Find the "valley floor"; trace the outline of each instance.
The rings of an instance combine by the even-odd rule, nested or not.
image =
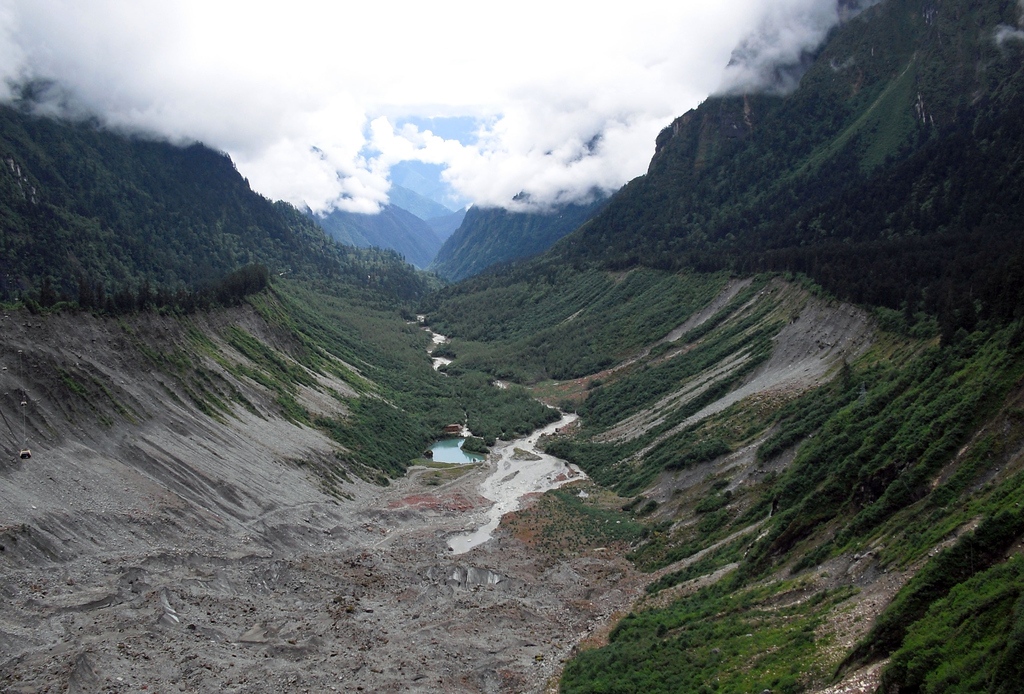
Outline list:
[[[561,668],[580,644],[602,644],[612,626],[658,575],[640,574],[625,557],[625,544],[583,541],[546,508],[518,514],[490,540],[459,555],[450,549],[452,539],[487,524],[494,506],[481,491],[512,479],[533,457],[510,443],[500,444],[484,466],[416,468],[384,488],[356,479],[327,494],[314,470],[339,448],[320,432],[281,420],[262,391],[209,358],[201,360],[213,380],[244,392],[250,407],[232,406],[230,417],[210,418],[189,404],[188,382],[151,368],[138,344],[166,350],[182,341],[180,322],[152,316],[129,328],[114,321],[53,316],[43,319],[9,317],[4,356],[11,365],[4,410],[17,413],[17,385],[30,392],[28,427],[35,454],[29,461],[11,457],[0,466],[0,687],[4,692],[185,691],[312,691],[533,692],[556,688]],[[201,318],[193,327],[214,337],[236,324],[270,345],[281,340],[250,311]],[[306,387],[298,399],[309,410],[329,412],[338,402]],[[106,385],[78,399],[60,393],[67,384]],[[215,346],[228,361],[247,364],[246,358],[220,341]],[[342,391],[346,384],[320,376],[321,387]],[[601,493],[583,478],[567,489]],[[785,372],[791,373],[794,356],[786,353]]]
[[[849,655],[913,582],[967,546],[999,509],[1019,519],[1024,432],[1019,360],[976,336],[975,353],[946,351],[951,378],[919,390],[957,397],[941,414],[952,421],[978,405],[963,400],[994,373],[1009,384],[987,396],[999,416],[958,438],[945,463],[928,473],[932,491],[963,476],[965,489],[978,497],[933,510],[920,500],[854,543],[820,552],[849,519],[824,516],[782,551],[765,554],[816,495],[787,499],[781,492],[837,459],[825,417],[800,433],[788,418],[827,406],[854,422],[902,422],[904,406],[889,393],[892,353],[913,364],[925,347],[881,336],[863,312],[772,279],[759,286],[724,286],[718,312],[704,312],[684,331],[597,375],[535,387],[534,395],[565,403],[584,393],[604,429],[554,423],[547,450],[568,460],[588,458],[587,476],[564,473],[565,486],[504,517],[493,538],[460,554],[452,550],[452,540],[489,523],[495,484],[519,485],[538,455],[535,436],[497,445],[485,464],[455,467],[425,461],[383,487],[361,479],[382,477],[349,461],[347,450],[320,430],[282,417],[281,401],[260,377],[240,333],[274,349],[274,368],[304,375],[291,404],[341,421],[365,398],[381,398],[351,366],[305,372],[289,360],[287,337],[246,307],[187,319],[141,316],[131,324],[91,317],[5,318],[0,354],[8,368],[0,410],[9,421],[0,468],[0,692],[180,691],[185,692],[535,692],[564,691],[639,690],[637,672],[671,692],[684,675],[701,684],[721,676],[723,691],[750,691],[737,672],[764,689],[842,694],[874,691],[890,651],[854,662]],[[1024,551],[1018,527],[1006,521],[1008,536],[990,562]],[[767,557],[763,569],[731,584],[758,551]],[[678,662],[703,659],[708,672],[671,674]],[[687,459],[691,448],[716,436],[730,442]],[[635,381],[651,392],[625,407]],[[29,460],[16,457],[26,435],[34,452]],[[825,448],[817,468],[807,458],[818,444]],[[599,457],[604,445],[617,446],[618,459]],[[792,442],[779,438],[787,426],[799,434]]]
[[[419,467],[384,490],[361,482],[352,502],[313,501],[264,517],[261,531],[241,535],[209,518],[203,529],[186,529],[174,520],[174,507],[86,518],[75,512],[49,517],[50,530],[31,555],[26,549],[40,530],[28,525],[16,545],[26,548],[19,561],[2,565],[3,602],[0,608],[0,688],[6,692],[67,691],[350,691],[539,691],[555,677],[576,643],[629,602],[639,585],[626,561],[599,553],[554,562],[507,534],[454,558],[445,539],[491,505],[476,491],[490,469],[481,466],[437,486],[424,484],[432,470]],[[125,535],[124,544],[57,563],[42,555],[62,530],[84,523]],[[3,469],[6,478],[36,475],[35,458]],[[4,543],[10,545],[18,530],[7,525]]]
[[[0,692],[190,691],[301,692],[345,691],[498,692],[539,691],[553,683],[576,643],[628,603],[638,588],[635,571],[617,554],[590,553],[555,559],[505,533],[457,557],[448,547],[450,537],[485,524],[491,503],[478,490],[499,460],[468,468],[418,467],[383,488],[354,477],[327,487],[322,474],[341,447],[320,431],[282,420],[267,392],[223,365],[249,361],[219,341],[220,360],[192,357],[199,372],[225,392],[244,393],[225,416],[203,414],[189,401],[197,382],[152,368],[153,349],[180,355],[190,330],[217,337],[228,326],[240,326],[269,345],[282,340],[248,309],[179,321],[153,315],[129,324],[83,316],[8,314],[0,344],[5,367],[2,408],[14,428],[3,432],[5,453],[0,464]],[[338,400],[304,387],[297,398],[309,411],[344,411]],[[17,456],[24,425],[34,454],[26,461]],[[26,423],[13,421],[24,389],[29,392]],[[346,384],[319,374],[322,390],[342,391]]]

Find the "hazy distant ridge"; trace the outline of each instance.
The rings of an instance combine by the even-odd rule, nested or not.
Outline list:
[[[496,263],[506,262],[545,251],[557,241],[573,231],[599,211],[607,203],[607,199],[584,205],[571,204],[548,213],[517,213],[498,208],[470,208],[459,228],[442,246],[430,268],[450,280],[457,281],[476,274]]]
[[[408,262],[422,269],[428,266],[441,246],[441,240],[426,222],[413,214],[390,203],[382,209],[380,213],[373,215],[336,211],[315,218],[321,227],[331,236],[341,243],[362,247],[376,247],[394,250],[403,255]]]

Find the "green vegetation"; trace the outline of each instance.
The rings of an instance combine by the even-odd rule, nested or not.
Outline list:
[[[581,436],[571,439],[558,439],[548,444],[549,452],[581,466],[595,481],[614,488],[620,494],[633,495],[647,487],[662,471],[688,469],[729,453],[766,427],[766,421],[752,421],[747,425],[710,428],[697,424],[685,426],[688,419],[733,389],[770,356],[773,338],[784,325],[783,318],[801,294],[761,278],[739,294],[727,306],[666,349],[653,349],[610,377],[601,386],[587,390],[586,400],[576,408],[585,421]],[[598,444],[585,438],[635,416],[645,416],[652,423],[632,439]],[[719,421],[736,422],[735,409]],[[640,461],[632,459],[642,449]]]
[[[646,591],[651,594],[655,594],[661,590],[672,587],[690,580],[708,575],[725,566],[739,561],[742,557],[744,550],[749,547],[750,538],[742,538],[722,546],[679,569],[665,574],[647,586]]]
[[[526,267],[513,266],[496,275],[471,279],[433,294],[420,305],[437,332],[453,336],[452,347],[459,358],[455,368],[483,370],[497,377],[525,383],[543,380],[575,378],[596,373],[615,364],[631,352],[651,344],[711,300],[725,282],[725,276],[674,275],[642,268],[622,275],[595,270],[580,273],[560,262]]]
[[[558,414],[534,401],[524,384],[583,415],[576,435],[553,437],[547,450],[581,466],[595,484],[550,492],[509,519],[507,530],[554,560],[613,545],[644,571],[666,571],[649,585],[648,608],[619,622],[607,647],[582,652],[563,672],[563,692],[799,692],[861,665],[892,656],[883,685],[892,692],[1012,691],[1022,677],[1022,564],[1011,555],[1024,530],[1024,475],[1019,456],[1024,436],[1024,41],[995,41],[997,26],[1019,26],[1019,6],[1011,2],[888,0],[835,28],[793,93],[712,97],[660,134],[651,168],[542,256],[495,268],[453,287],[412,269],[394,252],[339,247],[298,210],[254,195],[226,158],[199,145],[186,148],[123,138],[89,123],[63,124],[26,115],[31,88],[19,106],[0,109],[0,255],[7,263],[0,298],[38,312],[86,310],[118,316],[127,339],[172,399],[220,420],[245,411],[319,429],[345,449],[328,461],[303,461],[333,495],[355,474],[381,483],[405,470],[450,422],[468,423],[477,450],[554,420]],[[817,388],[787,387],[708,409],[754,375],[808,304],[832,308],[836,297],[866,305],[883,331]],[[538,249],[590,214],[560,220],[475,210],[451,246],[477,239],[449,258],[456,277],[543,237]],[[851,653],[839,652],[825,623],[850,605],[850,562],[870,563],[872,572],[917,571]],[[83,371],[66,366],[52,374],[53,389],[85,402],[101,423],[143,415],[118,402],[116,389]],[[673,343],[664,338],[708,305],[734,277],[754,278],[749,287]],[[452,340],[436,352],[455,360],[442,374],[429,368],[427,334],[411,320],[418,311]],[[181,337],[162,339],[144,326],[156,314],[178,322]],[[443,484],[458,472],[434,467],[422,477],[425,485]],[[716,584],[677,587],[735,564]],[[504,235],[514,229],[537,234],[512,245]]]
[[[694,595],[680,598],[668,608],[627,615],[613,630],[608,647],[583,652],[566,666],[559,691],[568,694],[587,692],[711,692],[745,694],[767,690],[788,694],[802,691],[808,683],[821,680],[825,676],[817,662],[817,649],[822,638],[817,632],[828,609],[849,597],[852,589],[817,592],[811,599],[799,600],[803,587],[797,581],[750,589],[728,580]]]
[[[197,144],[186,147],[128,137],[105,130],[92,121],[68,122],[32,116],[33,85],[23,86],[15,106],[0,106],[0,250],[6,279],[0,286],[0,301],[24,298],[29,307],[76,303],[83,308],[123,313],[155,306],[203,307],[211,300],[226,306],[237,302],[240,296],[258,289],[250,283],[255,279],[265,286],[268,274],[320,278],[376,292],[383,300],[415,300],[437,285],[436,280],[414,273],[395,252],[344,247],[332,242],[316,224],[286,203],[273,203],[252,191],[227,156]],[[263,265],[262,278],[243,275],[223,279],[239,267]]]
[[[717,681],[717,691],[799,691],[830,676],[832,665],[822,666],[821,644],[798,645],[769,619],[750,626],[720,601],[754,593],[764,580],[820,565],[830,557],[877,545],[881,566],[905,566],[921,559],[936,545],[976,517],[982,519],[976,530],[964,534],[951,548],[934,556],[898,596],[843,667],[850,668],[899,652],[886,676],[905,691],[903,683],[944,682],[919,691],[961,691],[942,678],[955,671],[936,667],[950,639],[932,640],[924,626],[942,622],[955,629],[975,630],[988,619],[999,622],[988,643],[993,662],[979,682],[1012,682],[1001,674],[1011,636],[1010,616],[984,600],[963,627],[942,601],[977,574],[1000,566],[1008,549],[1024,534],[1024,472],[1017,472],[996,484],[980,485],[1024,441],[1024,420],[1005,400],[1024,376],[1024,362],[1016,326],[968,335],[955,346],[924,346],[908,351],[902,343],[882,340],[876,351],[843,368],[835,381],[765,413],[755,431],[773,430],[764,440],[764,461],[799,443],[796,458],[780,476],[767,476],[762,484],[729,493],[726,478],[708,479],[705,494],[690,503],[698,522],[672,529],[659,522],[629,555],[645,571],[662,567],[710,548],[700,559],[667,574],[647,588],[652,594],[736,562],[740,567],[717,584],[662,608],[648,610],[620,624],[627,641],[583,654],[566,669],[562,691],[696,691]],[[695,451],[715,437],[727,442],[730,421],[743,418],[742,410],[725,411],[703,425],[703,436],[678,440]],[[736,659],[708,660],[702,649],[676,647],[671,637],[676,629],[707,629],[700,642]],[[816,589],[802,607],[809,624],[819,624],[833,603],[816,603],[829,593]],[[762,639],[757,653],[787,653],[785,660],[762,659],[735,645],[740,632]],[[758,533],[746,533],[722,544],[728,535],[765,518],[771,507],[779,509]],[[625,450],[620,446],[574,443],[596,450]],[[645,505],[640,495],[623,508],[635,512]],[[1016,599],[1011,591],[998,594],[1004,609]],[[780,664],[799,664],[789,680]],[[738,667],[744,658],[758,659],[756,667]],[[610,454],[606,467],[618,465]],[[746,423],[731,431],[750,430]]]
[[[951,590],[947,597],[932,604],[926,615],[911,627],[901,648],[895,653],[883,679],[883,691],[918,692],[930,694],[979,691],[1006,694],[1018,691],[1024,676],[1024,558],[1018,554],[1005,563],[978,573]]]
[[[429,269],[454,282],[473,276],[496,264],[504,263],[543,252],[558,240],[576,229],[594,215],[607,203],[607,198],[588,204],[570,204],[542,213],[510,212],[501,208],[481,208],[474,206],[467,211],[461,225],[440,247]]]
[[[770,355],[772,338],[782,326],[774,321],[766,320],[767,316],[777,308],[772,302],[764,301],[726,325],[721,324],[721,319],[711,327],[722,327],[714,332],[714,340],[705,340],[699,348],[681,352],[659,363],[652,364],[627,378],[623,378],[596,391],[587,399],[580,411],[588,426],[598,430],[605,428],[661,398],[695,376],[738,355],[743,362],[741,366],[695,399],[692,404],[675,417],[681,420],[722,395]],[[765,285],[763,281],[753,285],[739,295],[721,314],[745,304]],[[690,341],[703,337],[703,330]]]
[[[462,449],[464,452],[482,455],[487,455],[489,452],[489,448],[484,439],[479,437],[472,436],[465,439]]]
[[[574,556],[588,549],[629,544],[641,536],[643,526],[614,506],[617,497],[594,486],[585,487],[588,497],[579,497],[580,486],[574,486],[548,491],[529,507],[503,519],[502,526],[525,542],[553,556]]]
[[[445,376],[431,369],[426,352],[429,341],[425,332],[404,320],[399,311],[378,307],[372,297],[366,302],[361,292],[351,295],[344,289],[329,295],[308,284],[281,282],[271,294],[254,297],[254,305],[267,322],[293,346],[288,359],[236,328],[229,328],[225,338],[251,361],[272,389],[292,395],[299,386],[320,388],[314,373],[334,375],[356,391],[354,395],[334,394],[348,411],[344,420],[321,416],[308,420],[348,449],[347,463],[367,466],[391,476],[403,474],[407,465],[433,442],[441,438],[444,425],[466,419],[472,431],[493,444],[496,437],[511,438],[557,418],[557,413],[529,398],[521,389],[502,390],[492,386],[489,378],[476,372]],[[306,422],[298,412],[285,413],[297,421]]]
[[[1024,226],[1024,42],[996,39],[997,26],[1018,27],[1020,10],[1014,3],[955,0],[935,7],[912,0],[879,3],[834,30],[791,95],[750,94],[709,99],[661,133],[648,174],[630,183],[598,214],[543,255],[443,289],[421,304],[439,330],[452,337],[453,373],[465,368],[524,383],[576,379],[571,386],[545,382],[538,392],[570,403],[584,417],[578,436],[551,441],[547,450],[580,465],[597,482],[633,499],[624,510],[647,523],[629,557],[651,571],[710,550],[652,585],[656,592],[736,562],[739,568],[720,583],[624,621],[609,647],[581,654],[564,672],[562,691],[796,691],[827,681],[841,656],[825,664],[825,645],[787,632],[793,623],[817,624],[834,605],[820,586],[800,606],[804,616],[743,626],[744,612],[728,602],[805,578],[827,562],[868,555],[879,571],[924,565],[847,662],[848,667],[896,654],[887,679],[903,691],[998,690],[1012,680],[1016,592],[996,588],[1010,544],[1018,537],[1022,476],[1016,456],[1024,436],[1019,400],[1024,367],[1024,253],[1019,232]],[[745,276],[767,271],[814,284],[816,300],[844,299],[868,306],[884,332],[870,351],[840,366],[831,383],[801,393],[773,393],[690,424],[690,417],[733,389],[768,357],[780,328],[800,314],[801,304],[750,291],[674,344],[657,342],[715,295],[730,273]],[[749,474],[728,497],[713,478],[694,483],[728,453],[752,458]],[[674,644],[675,632],[706,628],[699,641]],[[946,659],[972,672],[955,681]],[[673,478],[689,485],[664,500]],[[643,496],[658,480],[658,506]],[[940,542],[953,546],[929,558]],[[744,650],[748,632],[757,650]],[[932,641],[929,627],[945,635]]]
[[[434,258],[442,242],[427,223],[413,214],[392,204],[384,206],[379,213],[370,215],[335,210],[322,217],[313,217],[334,240],[349,246],[392,249],[418,268],[426,268]]]
[[[1012,3],[956,1],[935,12],[915,0],[893,0],[870,7],[859,19],[836,28],[793,93],[786,96],[759,94],[711,98],[661,132],[648,174],[627,184],[593,219],[557,244],[549,254],[516,272],[541,280],[555,267],[570,267],[577,272],[635,270],[638,266],[664,270],[729,271],[744,274],[769,270],[805,273],[837,297],[916,315],[922,311],[938,319],[947,343],[961,326],[970,333],[978,319],[1013,321],[1024,301],[1024,255],[1018,238],[1024,215],[1017,193],[1024,183],[1021,153],[1024,149],[1024,41],[995,41],[997,26],[1018,26],[1018,9]],[[504,284],[506,270],[486,283],[491,292]]]
[[[854,661],[879,653],[888,655],[898,648],[906,635],[910,626],[921,620],[930,609],[940,613],[949,606],[936,603],[958,585],[1003,559],[1006,552],[1024,532],[1024,511],[1002,511],[995,515],[985,518],[974,532],[966,534],[952,547],[937,555],[919,572],[879,618],[867,637],[851,654],[850,660]],[[919,648],[921,644],[908,644],[907,651]],[[902,667],[906,668],[908,659],[905,655]],[[896,672],[892,676],[897,678],[901,675]],[[893,668],[898,671],[901,666]]]
[[[832,543],[837,550],[867,537],[898,512],[931,494],[930,481],[968,440],[972,432],[998,410],[1008,389],[1024,374],[1024,362],[1020,357],[1020,347],[1009,343],[1011,331],[1003,330],[990,335],[975,333],[958,349],[931,347],[901,369],[883,368],[864,374],[869,379],[863,403],[860,398],[829,416],[818,435],[806,442],[788,472],[773,489],[781,510],[765,558],[787,552],[820,525],[840,516],[846,520]],[[853,399],[852,394],[836,399],[835,404]]]

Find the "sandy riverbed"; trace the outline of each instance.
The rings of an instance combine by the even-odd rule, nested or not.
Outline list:
[[[539,450],[537,445],[541,436],[554,434],[556,430],[573,422],[578,418],[576,414],[563,414],[561,419],[522,438],[509,442],[500,442],[488,456],[488,465],[492,472],[479,486],[479,495],[495,503],[486,511],[486,522],[472,531],[456,535],[448,539],[448,545],[455,554],[462,554],[490,539],[504,515],[518,509],[524,497],[554,489],[572,480],[585,478],[585,474],[577,467]]]

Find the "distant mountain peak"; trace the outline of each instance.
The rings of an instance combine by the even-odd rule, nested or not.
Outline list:
[[[408,188],[393,183],[388,195],[390,204],[408,212],[425,221],[451,215],[455,211]]]
[[[476,206],[469,209],[462,224],[438,251],[430,269],[455,282],[479,273],[495,263],[507,262],[543,252],[599,212],[607,202],[607,197],[587,204],[570,204],[553,207],[544,212],[519,212],[498,208],[484,208]]]
[[[361,247],[375,247],[395,250],[404,256],[407,261],[419,268],[425,268],[433,259],[442,242],[429,224],[412,213],[394,204],[388,204],[377,214],[363,214],[340,211],[334,211],[316,218],[321,227],[332,237],[341,243]]]

